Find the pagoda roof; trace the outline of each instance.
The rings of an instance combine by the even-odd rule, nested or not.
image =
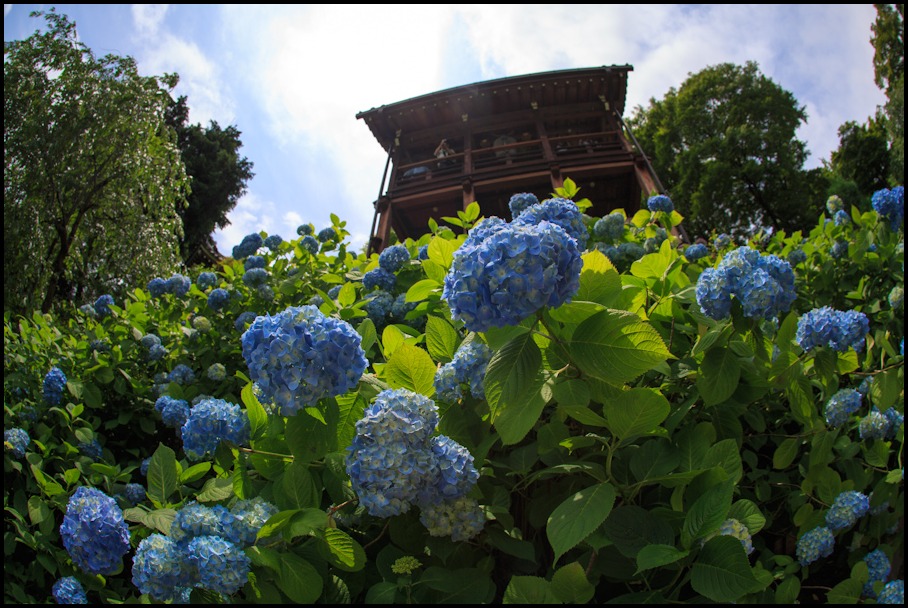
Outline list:
[[[509,113],[522,110],[543,110],[553,108],[566,108],[592,103],[605,103],[620,116],[624,110],[627,86],[627,73],[633,69],[631,65],[607,66],[561,70],[495,79],[446,89],[360,112],[355,117],[364,120],[379,143],[386,151],[390,151],[398,131],[409,133],[448,124]]]

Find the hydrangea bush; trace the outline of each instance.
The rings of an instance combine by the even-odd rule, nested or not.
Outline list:
[[[568,180],[548,198],[525,192],[510,198],[510,219],[482,216],[479,204],[429,224],[427,233],[368,255],[348,250],[345,223],[333,216],[330,228],[301,224],[296,240],[252,233],[216,268],[181,269],[132,289],[121,303],[73,302],[69,309],[5,320],[5,600],[16,603],[534,603],[887,603],[903,601],[904,435],[903,205],[900,188],[880,192],[865,213],[832,199],[814,228],[803,233],[762,232],[745,243],[709,234],[696,246],[679,238],[684,203],[659,194],[599,219],[586,216],[575,185]]]

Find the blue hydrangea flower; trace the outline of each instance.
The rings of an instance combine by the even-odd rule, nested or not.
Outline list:
[[[825,518],[828,528],[833,531],[841,530],[852,526],[859,518],[864,516],[869,509],[869,498],[865,495],[859,492],[853,491],[843,491],[837,496],[827,512]]]
[[[195,382],[196,378],[192,369],[184,364],[177,364],[168,375],[168,382],[174,382],[181,385],[186,385]]]
[[[69,576],[58,579],[52,586],[52,594],[54,599],[57,604],[87,604],[88,602],[86,593],[81,583],[75,577]]]
[[[145,348],[149,349],[156,345],[161,345],[161,338],[154,334],[147,334],[141,338],[140,342]]]
[[[43,397],[45,402],[51,406],[55,406],[61,403],[63,395],[63,389],[66,385],[67,379],[63,371],[57,367],[53,367],[46,375],[43,381]]]
[[[797,266],[807,260],[807,255],[802,249],[798,248],[799,249],[793,249],[789,254],[787,258],[789,264],[793,267]]]
[[[396,244],[384,249],[379,256],[379,266],[383,269],[390,273],[398,272],[410,259],[410,253],[405,246],[401,244]]]
[[[100,443],[97,439],[92,439],[91,441],[81,442],[78,445],[79,452],[83,455],[94,461],[100,461],[103,455],[103,449]]]
[[[890,427],[890,420],[874,406],[869,413],[860,420],[859,427],[859,432],[861,439],[885,439],[889,433]]]
[[[890,292],[887,298],[890,305],[893,310],[899,310],[903,307],[904,297],[904,289],[900,286],[894,286]]]
[[[245,311],[239,315],[235,321],[234,326],[237,331],[245,332],[249,324],[250,324],[256,319],[257,315],[256,313],[249,311]]]
[[[892,189],[883,189],[879,190],[873,194],[871,202],[874,210],[883,218],[889,220],[891,229],[896,232],[904,222],[904,190],[903,186],[898,186]]]
[[[517,217],[525,210],[531,206],[539,203],[538,198],[532,193],[518,193],[511,196],[509,200],[509,207],[512,219]]]
[[[620,213],[614,212],[597,220],[593,226],[593,232],[594,236],[608,243],[613,243],[620,240],[623,236],[625,227],[626,218]]]
[[[177,587],[190,587],[196,582],[182,550],[172,539],[155,532],[140,542],[133,559],[132,582],[141,593],[149,595],[157,601],[165,601],[174,599]]]
[[[60,527],[60,533],[64,546],[76,565],[85,572],[92,574],[111,575],[122,566],[122,558],[130,549],[128,527],[124,520],[122,512],[114,499],[97,489],[81,486],[75,492],[69,500],[63,522]]]
[[[904,605],[904,581],[900,579],[898,580],[890,581],[882,589],[877,599],[877,604],[893,604]]]
[[[313,226],[310,224],[303,224],[297,227],[297,234],[301,236],[310,235],[313,233]]]
[[[318,254],[319,249],[319,244],[318,240],[314,237],[310,235],[306,235],[300,240],[300,244],[303,249],[307,251],[312,255]]]
[[[479,475],[474,465],[474,459],[467,449],[451,439],[442,434],[431,439],[430,446],[436,461],[438,472],[435,478],[435,483],[419,493],[420,503],[425,504],[431,504],[446,499],[450,499],[464,496],[478,481]]]
[[[844,203],[840,197],[836,195],[831,195],[828,199],[826,203],[826,207],[828,212],[833,215],[839,211],[844,210]]]
[[[558,225],[544,220],[534,225],[510,225],[494,217],[480,223],[471,230],[465,242],[454,254],[453,264],[445,278],[442,298],[449,304],[453,318],[463,321],[469,331],[483,332],[492,327],[515,325],[544,306],[555,308],[566,302],[577,292],[582,261],[576,241]],[[530,208],[517,219],[532,217],[534,208]]]
[[[721,250],[727,248],[731,243],[731,237],[727,234],[724,233],[717,235],[714,241],[714,245],[717,250]]]
[[[332,300],[336,300],[343,285],[336,285],[327,290],[327,294]]]
[[[478,535],[483,529],[485,522],[485,516],[476,499],[465,497],[456,498],[426,505],[421,508],[420,521],[426,528],[431,536],[441,537],[448,536],[455,542],[468,540]]]
[[[243,238],[240,244],[232,248],[232,258],[239,260],[256,253],[263,243],[262,237],[257,233],[251,233]]]
[[[184,424],[188,420],[190,411],[189,404],[184,400],[175,399],[167,395],[163,395],[156,400],[155,408],[161,415],[165,425],[172,428],[181,429]]]
[[[264,245],[270,249],[273,252],[277,251],[283,241],[282,236],[274,234],[267,237],[264,241]]]
[[[589,235],[581,213],[575,203],[569,199],[559,198],[552,198],[527,208],[515,218],[511,224],[513,226],[534,226],[546,221],[561,227],[571,238],[575,239],[579,251],[585,250]]]
[[[150,362],[158,361],[166,355],[168,351],[162,344],[158,343],[153,345],[149,349],[147,357]]]
[[[337,233],[333,227],[326,227],[320,231],[317,235],[317,240],[322,243],[325,243],[331,241],[336,241],[338,237]]]
[[[657,195],[649,198],[646,205],[651,212],[658,212],[671,213],[674,209],[673,203],[669,197],[665,195]]]
[[[796,341],[803,350],[807,351],[820,346],[828,346],[839,352],[844,352],[851,348],[860,351],[864,349],[866,335],[869,331],[869,322],[865,314],[855,311],[838,311],[827,306],[809,311],[800,317],[796,334]]]
[[[883,414],[889,422],[888,430],[884,438],[889,439],[894,439],[899,429],[904,424],[904,415],[893,407],[889,407]]]
[[[357,435],[367,438],[372,442],[382,444],[394,444],[404,446],[426,446],[438,422],[438,410],[431,399],[404,389],[389,389],[381,392],[370,406],[365,409],[363,416],[356,424]]]
[[[156,277],[151,279],[147,285],[147,289],[152,298],[156,298],[160,297],[166,293],[167,293],[167,282],[162,278]]]
[[[418,250],[417,259],[421,261],[429,259],[428,252],[428,245],[421,245]]]
[[[365,354],[361,347],[361,338],[349,323],[326,316],[314,306],[289,307],[278,315],[257,317],[242,337],[242,353],[250,371],[250,378],[259,385],[266,398],[273,401],[285,416],[294,415],[299,409],[314,405],[322,398],[340,395],[352,389],[359,381],[367,365]]]
[[[105,294],[98,298],[93,305],[93,307],[98,317],[102,318],[112,314],[109,306],[114,304],[114,300],[111,295]]]
[[[717,533],[719,535],[729,535],[739,540],[744,548],[747,555],[750,555],[754,550],[751,534],[746,526],[736,519],[730,518],[723,522]]]
[[[209,287],[212,287],[217,284],[218,280],[217,275],[213,272],[205,271],[200,273],[196,281],[198,287],[203,290]]]
[[[230,508],[230,512],[234,518],[227,531],[227,538],[241,548],[251,546],[255,543],[258,532],[270,517],[279,512],[278,507],[266,501],[259,496],[252,499],[238,501]]]
[[[269,275],[268,271],[263,268],[253,268],[248,270],[243,274],[242,279],[245,284],[250,287],[257,287],[264,284],[267,280]]]
[[[695,293],[698,305],[704,314],[713,319],[724,319],[730,315],[731,307],[731,293],[725,273],[715,268],[706,268],[700,275],[696,284]]]
[[[145,487],[138,483],[128,483],[125,487],[124,494],[127,500],[134,505],[138,504],[145,500],[146,494]]]
[[[28,432],[20,428],[11,428],[4,431],[4,443],[5,451],[11,452],[13,457],[17,459],[22,459],[25,455],[26,450],[31,442]]]
[[[250,560],[240,548],[226,539],[216,536],[200,536],[191,540],[185,552],[186,560],[197,572],[199,585],[207,589],[229,595],[236,593],[247,582],[251,564]]]
[[[798,541],[796,551],[796,556],[803,567],[816,561],[822,557],[827,557],[832,554],[834,548],[835,540],[831,531],[826,527],[818,527],[804,534]]]
[[[889,576],[891,569],[891,565],[888,557],[881,549],[877,549],[865,555],[864,560],[868,567],[869,577],[863,588],[863,595],[872,598],[877,597],[873,589],[873,583],[879,581],[885,581]]]
[[[84,304],[79,307],[79,311],[83,314],[87,316],[92,318],[96,318],[97,314],[92,305],[90,304]]]
[[[244,269],[247,271],[254,268],[265,268],[266,263],[263,256],[255,255],[251,255],[245,259],[244,264]]]
[[[201,460],[207,455],[213,454],[220,442],[225,440],[237,445],[242,445],[248,442],[250,430],[248,416],[239,406],[220,399],[209,398],[191,407],[189,417],[181,430],[185,454],[192,460]]]
[[[705,257],[708,255],[708,248],[702,242],[688,246],[685,250],[684,255],[689,261],[693,262]]]
[[[868,376],[863,379],[861,383],[856,390],[863,396],[867,396],[870,390],[873,383],[873,376]]]
[[[848,252],[848,242],[841,239],[837,239],[833,244],[830,250],[830,254],[832,258],[836,259],[840,259],[847,256]]]
[[[218,536],[227,538],[232,528],[235,524],[235,517],[227,508],[221,505],[208,506],[195,501],[191,501],[182,507],[177,513],[171,525],[169,537],[181,547],[185,547],[191,539],[200,536]]]
[[[179,297],[183,297],[189,290],[191,286],[191,280],[190,278],[178,273],[174,273],[167,281],[167,292]]]
[[[379,289],[390,292],[396,284],[397,279],[395,275],[381,267],[366,272],[363,278],[363,286],[367,293],[375,289]]]
[[[226,377],[226,369],[224,365],[220,363],[214,363],[210,365],[206,372],[206,376],[210,379],[216,382],[222,382]]]
[[[395,297],[390,308],[390,317],[395,321],[405,322],[407,313],[408,313],[416,308],[418,302],[410,302],[406,301],[406,294],[402,293]],[[418,318],[410,321],[415,324],[419,322]]]
[[[492,353],[488,346],[477,340],[459,345],[451,362],[440,367],[436,374],[435,385],[439,398],[448,401],[458,401],[462,395],[459,385],[463,383],[469,383],[472,396],[480,400],[485,398],[483,383],[486,369],[491,358]]]
[[[833,221],[836,226],[846,226],[852,224],[851,218],[847,212],[843,210],[840,210],[835,213],[833,217]]]
[[[712,273],[703,272],[698,283],[697,292],[703,294],[701,306],[705,314],[718,320],[728,315],[725,309],[726,297],[734,295],[740,302],[745,316],[756,319],[771,319],[789,310],[797,296],[793,272],[789,263],[773,255],[762,256],[750,247],[742,246],[727,254]],[[725,316],[720,317],[712,316],[725,311]],[[700,279],[706,283],[701,290]]]
[[[827,424],[831,427],[837,427],[847,422],[849,416],[859,409],[862,401],[862,397],[860,393],[852,389],[841,389],[832,396],[827,403],[825,409],[825,416]]]
[[[148,458],[143,459],[140,466],[140,472],[143,476],[147,476],[148,469],[151,461],[151,457],[146,457]]]

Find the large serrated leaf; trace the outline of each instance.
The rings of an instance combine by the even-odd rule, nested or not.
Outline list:
[[[280,575],[277,581],[278,586],[294,603],[307,604],[314,603],[321,595],[323,587],[323,581],[317,570],[306,560],[291,553],[282,553]]]
[[[460,338],[456,329],[449,323],[440,317],[429,315],[426,321],[426,328],[425,332],[427,349],[432,358],[442,363],[451,362],[460,342]]]
[[[740,541],[730,536],[719,536],[709,540],[704,546],[693,565],[691,573],[691,586],[695,591],[716,602],[733,602],[748,594],[758,592],[763,586],[755,577]]]
[[[617,399],[604,404],[604,412],[608,421],[608,427],[617,436],[623,440],[652,432],[670,414],[670,406],[667,400],[659,392],[652,389],[636,388],[622,392]]]
[[[260,438],[265,431],[268,421],[268,417],[267,413],[255,395],[252,388],[252,383],[248,382],[241,391],[241,400],[246,407],[246,411],[249,421],[251,438],[253,441]]]
[[[673,545],[657,544],[652,544],[641,548],[636,557],[637,569],[636,574],[649,569],[660,567],[677,561],[687,556],[690,552],[677,549]]]
[[[714,348],[707,352],[700,366],[700,370],[696,385],[707,406],[719,404],[729,399],[737,388],[741,373],[741,369],[738,357],[728,348]]]
[[[605,521],[612,509],[616,495],[614,487],[607,482],[591,486],[576,493],[561,503],[548,518],[546,532],[549,541],[554,551],[554,563],[558,560],[561,556],[581,542]]]
[[[434,379],[436,367],[428,353],[418,347],[407,344],[401,344],[394,351],[384,368],[385,379],[392,388],[402,388],[430,397],[435,394]]]
[[[551,589],[551,583],[540,577],[528,576],[513,576],[510,581],[504,593],[502,601],[503,604],[520,604],[527,605],[550,604],[561,604],[560,600],[556,597]]]
[[[734,480],[729,479],[712,487],[696,500],[687,512],[682,529],[681,538],[683,546],[690,548],[693,542],[718,530],[722,523],[726,518],[731,506],[732,493],[734,488]]]
[[[148,498],[162,505],[166,504],[168,497],[177,489],[177,466],[174,450],[160,443],[158,448],[152,456],[148,469],[147,477],[148,487]]]
[[[511,404],[517,404],[531,389],[538,375],[542,365],[542,355],[530,332],[514,337],[500,349],[494,353],[487,368],[483,384],[486,397],[489,404],[493,422],[500,413],[501,408]]]
[[[590,317],[578,325],[569,346],[572,359],[583,372],[610,383],[619,384],[630,381],[672,357],[658,333],[653,327],[633,313],[616,310],[605,310]]]
[[[336,528],[326,528],[322,531],[321,542],[319,549],[320,553],[335,567],[348,572],[355,572],[360,570],[365,566],[366,560],[365,551],[359,543],[345,532]]]
[[[560,568],[553,574],[550,588],[553,594],[563,603],[584,604],[591,600],[595,592],[595,588],[587,579],[584,568],[577,562],[572,562]]]

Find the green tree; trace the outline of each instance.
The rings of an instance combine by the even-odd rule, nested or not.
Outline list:
[[[816,185],[802,168],[807,155],[805,143],[796,138],[796,130],[807,116],[793,95],[762,74],[754,61],[742,66],[727,63],[709,67],[688,77],[678,90],[671,88],[663,100],[651,99],[648,108],[636,107],[629,123],[679,209],[686,216],[685,225],[690,236],[706,234],[713,230],[741,236],[765,225],[790,231],[809,227],[815,220],[818,208],[808,203],[812,191],[826,186]]]
[[[181,96],[170,104],[167,113],[167,124],[176,130],[181,155],[192,186],[187,205],[179,210],[183,223],[184,234],[181,244],[181,254],[187,263],[196,258],[196,254],[200,247],[214,247],[211,236],[215,229],[229,226],[227,215],[246,191],[246,184],[254,175],[252,171],[253,163],[239,153],[242,143],[240,139],[241,132],[233,126],[222,127],[215,121],[211,121],[208,127],[204,128],[199,124],[189,124],[189,114],[185,96]]]
[[[871,117],[862,125],[850,120],[839,128],[840,145],[838,149],[832,152],[830,166],[831,170],[843,178],[855,182],[863,198],[868,199],[876,190],[887,187],[890,173],[890,156],[887,138],[885,117],[878,115],[876,119]]]
[[[32,13],[32,17],[44,17],[48,28],[22,40],[4,43],[4,309],[22,312],[40,307],[45,313],[58,301],[84,302],[102,293],[121,294],[127,285],[144,284],[150,277],[173,270],[179,262],[178,243],[182,230],[177,208],[184,203],[188,183],[173,131],[164,125],[164,112],[178,75],[141,77],[133,58],[109,55],[99,58],[77,38],[76,24],[54,11]]]
[[[877,86],[886,93],[887,99],[885,110],[887,119],[886,124],[892,159],[891,167],[893,180],[900,185],[904,180],[904,5],[876,4],[877,18],[871,27],[873,34],[870,41],[874,48],[874,75]]]

